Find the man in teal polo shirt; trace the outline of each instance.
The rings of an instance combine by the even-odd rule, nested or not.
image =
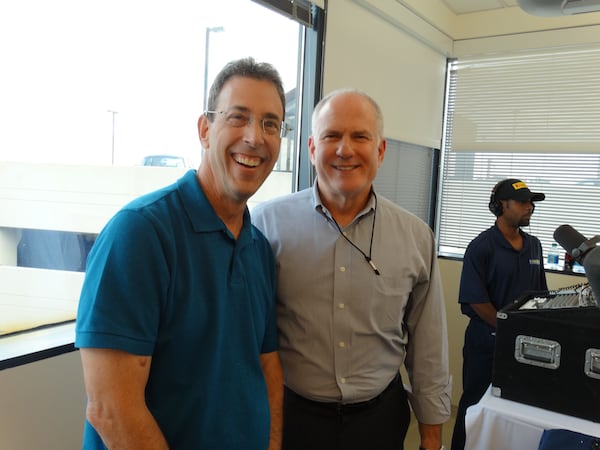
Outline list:
[[[274,309],[275,276],[274,259],[268,242],[251,224],[246,203],[269,175],[278,157],[286,101],[280,77],[272,66],[248,58],[230,63],[219,73],[210,91],[208,110],[199,119],[198,128],[205,155],[198,171],[190,171],[172,185],[135,200],[118,212],[100,234],[90,254],[77,317],[76,346],[80,348],[88,399],[83,449],[123,448],[164,449],[273,450],[280,448],[282,383]]]

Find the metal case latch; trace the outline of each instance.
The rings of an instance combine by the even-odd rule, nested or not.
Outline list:
[[[557,369],[560,364],[561,344],[555,341],[530,336],[518,335],[515,341],[515,359],[519,362],[526,364],[552,369]]]
[[[600,379],[600,349],[589,348],[586,352],[585,357],[585,363],[584,372],[588,377],[596,379]]]

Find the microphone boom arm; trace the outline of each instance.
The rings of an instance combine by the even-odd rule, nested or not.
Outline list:
[[[575,259],[577,259],[584,255],[589,251],[596,248],[598,242],[600,242],[600,235],[593,236],[594,237],[583,242],[577,247],[571,250],[570,253]]]

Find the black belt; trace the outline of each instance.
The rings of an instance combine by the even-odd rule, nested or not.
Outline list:
[[[384,390],[378,395],[369,400],[353,403],[320,402],[308,399],[296,393],[287,387],[285,387],[286,395],[292,397],[297,400],[315,407],[325,410],[335,412],[340,414],[356,412],[367,410],[376,405],[383,396],[401,381],[399,372],[396,376]]]

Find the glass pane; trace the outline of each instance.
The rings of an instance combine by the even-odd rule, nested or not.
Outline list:
[[[600,210],[600,155],[587,153],[544,154],[519,152],[515,153],[465,152],[449,151],[446,155],[441,202],[443,220],[440,221],[438,236],[441,254],[461,257],[469,242],[482,231],[491,226],[495,218],[488,209],[491,190],[498,181],[505,178],[516,178],[524,180],[532,191],[546,194],[546,200],[537,204],[530,225],[524,230],[540,238],[546,256],[554,241],[553,232],[562,224],[569,224],[589,239],[598,234],[597,220],[592,211]],[[559,266],[563,264],[564,250],[559,248],[561,253]]]
[[[435,155],[435,150],[418,145],[387,139],[387,146],[384,163],[380,167],[374,182],[376,192],[386,197],[414,214],[432,227],[431,206],[430,201],[432,194],[432,185],[431,181],[434,177]]]
[[[293,167],[295,160],[299,78],[304,27],[250,0],[182,0],[82,2],[78,0],[25,0],[17,2],[2,2],[0,9],[0,58],[4,70],[0,71],[0,264],[0,335],[45,323],[44,310],[60,311],[46,321],[57,322],[74,318],[88,250],[106,221],[130,199],[168,184],[199,165],[202,153],[197,133],[197,121],[204,109],[205,95],[217,72],[230,60],[248,56],[274,64],[282,76],[287,99],[286,120],[292,131],[282,142],[281,154],[275,170],[252,202],[291,192]],[[41,316],[34,322],[25,319]]]

